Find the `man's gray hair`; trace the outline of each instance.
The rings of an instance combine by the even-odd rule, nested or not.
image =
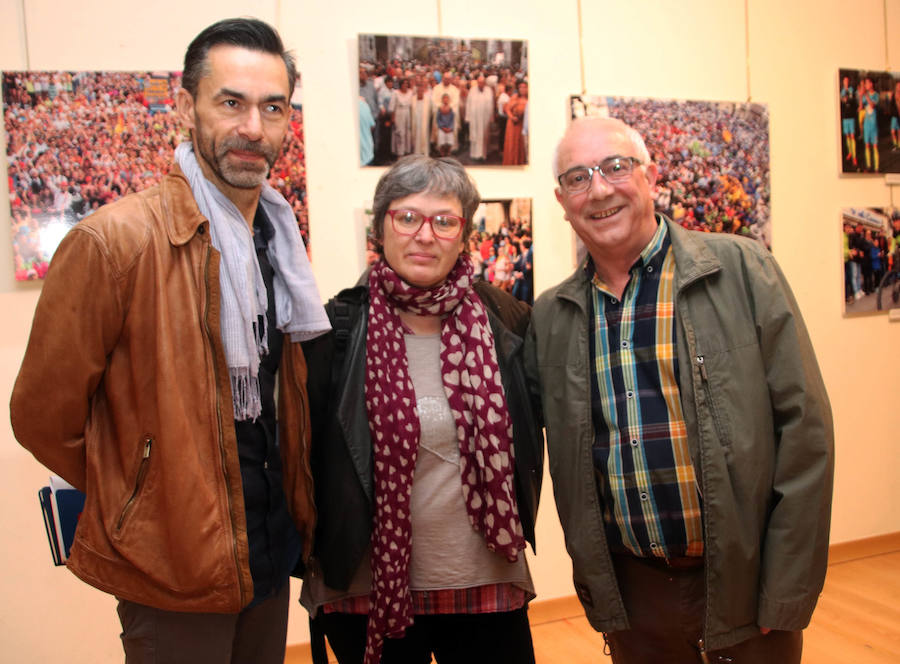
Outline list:
[[[563,136],[557,143],[552,156],[552,169],[555,180],[561,175],[559,160],[560,147],[572,131],[587,123],[600,124],[610,127],[617,126],[632,144],[638,159],[644,164],[649,164],[652,160],[643,138],[638,131],[618,119],[606,117],[582,117],[572,121]]]
[[[437,196],[456,198],[459,202],[466,222],[463,229],[463,240],[467,241],[472,231],[474,214],[481,200],[475,184],[460,162],[450,157],[434,158],[423,155],[415,154],[402,157],[387,171],[381,176],[376,187],[373,204],[374,211],[373,226],[373,233],[379,247],[383,244],[385,217],[391,203],[395,200],[419,193],[425,193]]]

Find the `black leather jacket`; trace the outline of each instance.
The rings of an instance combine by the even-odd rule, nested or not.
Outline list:
[[[317,522],[311,571],[321,570],[326,586],[341,590],[346,589],[369,546],[374,510],[372,451],[364,394],[367,320],[369,297],[367,285],[343,290],[325,306],[335,330],[304,345],[308,364],[308,387],[312,427],[311,465],[314,479]],[[543,438],[538,417],[540,409],[532,404],[526,384],[522,353],[524,336],[530,317],[530,307],[487,283],[480,280],[473,286],[485,305],[494,336],[498,360],[514,433],[516,495],[525,538],[535,548],[534,528],[541,486],[543,462]]]

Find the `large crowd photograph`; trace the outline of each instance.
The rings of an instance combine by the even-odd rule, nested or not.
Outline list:
[[[841,169],[844,174],[857,173],[871,174],[884,173],[900,173],[900,72],[840,69],[838,73],[838,89],[840,113]]]
[[[769,138],[769,115],[767,105],[755,103],[679,100],[592,95],[572,95],[570,99],[570,118],[594,116],[617,118],[634,128],[643,136],[652,159],[660,169],[655,202],[657,210],[686,228],[700,231],[729,233],[753,238],[771,249]]]
[[[527,41],[359,34],[359,132],[360,164],[365,167],[390,165],[404,155],[416,153],[434,157],[451,156],[467,166],[484,165],[520,166],[528,163],[528,52]]]
[[[534,298],[534,252],[532,230],[532,202],[530,198],[484,199],[475,212],[473,233],[469,240],[469,253],[475,268],[475,273],[499,288],[508,292],[518,299],[532,305]]]
[[[180,72],[11,71],[2,73],[2,103],[7,142],[7,162],[15,277],[19,281],[42,279],[61,238],[73,226],[104,204],[156,184],[172,167],[174,148],[185,138],[174,110],[174,99],[181,80]],[[280,158],[270,170],[268,181],[286,197],[295,212],[303,239],[309,249],[301,90],[299,79],[292,100],[292,117]]]

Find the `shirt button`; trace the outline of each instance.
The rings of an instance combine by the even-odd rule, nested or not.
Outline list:
[[[630,442],[630,443],[632,447],[636,447],[638,446],[638,442],[636,439],[632,439]]]
[[[626,397],[629,399],[633,398],[634,396],[634,392],[630,390],[629,389],[626,393]]]
[[[648,500],[649,497],[647,493],[645,492],[641,492],[640,494],[640,498],[643,502],[644,501]]]
[[[629,343],[627,340],[623,340],[622,342],[621,340],[621,347],[622,349],[626,349],[629,347]]]
[[[652,265],[648,265],[646,269],[646,270],[648,273],[652,273],[654,269]]]
[[[618,304],[618,299],[614,298],[610,298],[612,299],[610,300],[613,305]]]
[[[659,545],[657,543],[653,542],[650,543],[650,548],[653,550],[657,549]]]

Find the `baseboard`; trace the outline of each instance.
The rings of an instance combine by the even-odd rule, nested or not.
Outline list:
[[[839,564],[863,558],[900,551],[900,531],[883,535],[834,544],[829,547],[829,565]]]
[[[878,536],[835,544],[829,546],[829,565],[840,564],[863,558],[900,551],[900,531]],[[583,616],[583,609],[575,594],[551,599],[531,602],[528,611],[530,624],[534,626],[565,619]],[[311,661],[310,646],[309,642],[288,646],[284,664],[298,664]]]

